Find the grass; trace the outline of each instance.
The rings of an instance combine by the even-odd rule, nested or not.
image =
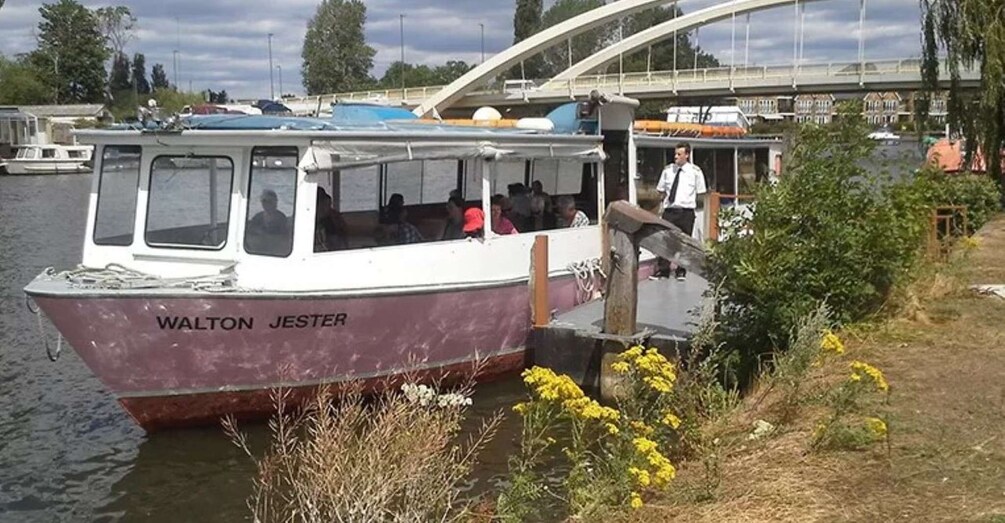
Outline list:
[[[705,427],[709,438],[718,438],[721,479],[712,495],[702,495],[708,480],[701,459],[683,464],[670,494],[623,518],[634,521],[958,521],[1005,522],[1005,300],[979,296],[968,288],[970,284],[1005,283],[1005,216],[999,215],[977,235],[978,247],[955,253],[954,260],[910,290],[910,305],[896,319],[844,331],[848,356],[811,371],[801,388],[807,392],[798,412],[787,423],[778,423],[771,436],[753,441],[747,438],[757,420],[779,421],[785,403],[782,392],[754,393],[736,413],[717,426]],[[878,444],[859,451],[810,451],[809,442],[816,422],[826,411],[812,391],[825,389],[846,377],[848,360],[865,359],[883,370],[891,385],[889,446]]]

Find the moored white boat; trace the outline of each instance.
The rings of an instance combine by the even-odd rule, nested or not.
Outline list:
[[[549,236],[550,307],[564,311],[581,300],[574,267],[588,265],[600,254],[601,234],[596,215],[605,207],[604,136],[386,123],[351,125],[328,120],[263,117],[208,116],[191,118],[187,129],[162,132],[109,130],[80,132],[79,137],[97,151],[81,270],[41,274],[24,289],[128,412],[146,429],[210,422],[225,414],[260,415],[271,410],[270,390],[281,385],[305,392],[317,385],[360,379],[373,387],[402,375],[479,374],[484,377],[516,370],[524,364],[524,346],[529,329],[528,261],[535,233]],[[539,181],[551,196],[570,195],[592,219],[591,226],[502,235],[492,233],[490,198],[512,184]],[[390,194],[403,194],[407,221],[429,238],[446,229],[445,201],[452,190],[487,217],[482,237],[390,245],[378,244],[382,232],[401,238],[402,222],[382,223]],[[330,195],[342,223],[336,231],[338,250],[318,249],[320,190]],[[631,108],[614,103],[598,108],[627,135],[631,125]]]
[[[46,145],[21,145],[15,157],[4,161],[3,166],[8,174],[16,175],[89,173],[92,169],[88,166],[92,156],[93,147],[86,145],[67,145],[50,144]]]

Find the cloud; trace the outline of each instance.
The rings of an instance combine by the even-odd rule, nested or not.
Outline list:
[[[269,37],[271,33],[274,90],[279,91],[278,65],[282,70],[284,92],[303,93],[300,54],[307,23],[316,11],[318,0],[215,0],[173,0],[169,1],[121,0],[139,20],[136,38],[127,46],[127,53],[144,52],[148,68],[160,62],[171,79],[174,75],[174,51],[178,51],[177,81],[183,88],[225,90],[233,96],[250,98],[270,95]],[[483,23],[485,52],[488,57],[512,44],[514,0],[367,0],[366,40],[376,49],[373,76],[380,77],[389,64],[400,59],[402,21],[406,62],[436,65],[452,60],[480,63]],[[699,44],[728,64],[732,50],[739,64],[748,48],[750,64],[783,64],[792,63],[795,10],[788,6],[751,14],[748,41],[746,16],[737,16],[735,27],[729,18],[700,29]],[[848,0],[824,0],[805,3],[803,62],[857,61],[859,3]],[[866,58],[906,58],[920,55],[918,0],[868,0],[865,26]],[[34,49],[39,3],[27,0],[8,0],[0,12],[0,53],[10,56]],[[680,0],[680,7],[688,13],[726,0]],[[83,0],[90,9],[109,4],[105,1]]]

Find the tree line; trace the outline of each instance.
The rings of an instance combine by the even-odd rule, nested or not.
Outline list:
[[[41,19],[37,28],[37,48],[31,51],[11,57],[0,56],[0,104],[17,105],[96,103],[107,104],[118,117],[132,114],[141,97],[154,97],[165,107],[174,109],[203,100],[202,94],[183,93],[169,81],[163,64],[153,64],[148,78],[145,54],[137,52],[130,57],[124,50],[134,37],[137,20],[126,6],[112,6],[89,9],[75,0],[61,0],[43,5],[39,9]],[[225,91],[211,92],[211,101],[226,102],[228,98]]]
[[[469,71],[474,66],[462,61],[451,61],[436,67],[393,62],[378,80],[371,75],[376,50],[366,42],[364,31],[366,8],[362,0],[322,0],[314,16],[309,20],[302,50],[304,87],[309,95],[380,88],[412,87],[447,84]],[[506,75],[511,78],[543,79],[551,77],[568,67],[570,47],[573,64],[626,37],[681,15],[682,11],[675,5],[656,7],[625,18],[620,24],[608,24],[573,37],[570,45],[563,43],[525,61],[522,67],[516,67]],[[623,66],[624,72],[671,69],[675,63],[681,69],[696,67],[719,67],[719,61],[709,53],[695,46],[687,33],[677,34],[676,58],[675,62],[673,38],[652,46],[651,53],[647,50],[626,56]],[[514,43],[587,11],[603,6],[604,0],[559,0],[545,11],[542,0],[517,0],[514,15]]]

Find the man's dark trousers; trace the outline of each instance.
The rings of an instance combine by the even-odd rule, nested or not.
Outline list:
[[[662,219],[671,223],[680,228],[682,232],[690,236],[693,234],[693,228],[695,220],[695,210],[683,208],[668,208],[663,211]],[[657,271],[657,275],[666,276],[670,276],[670,261],[663,258],[658,258]]]

